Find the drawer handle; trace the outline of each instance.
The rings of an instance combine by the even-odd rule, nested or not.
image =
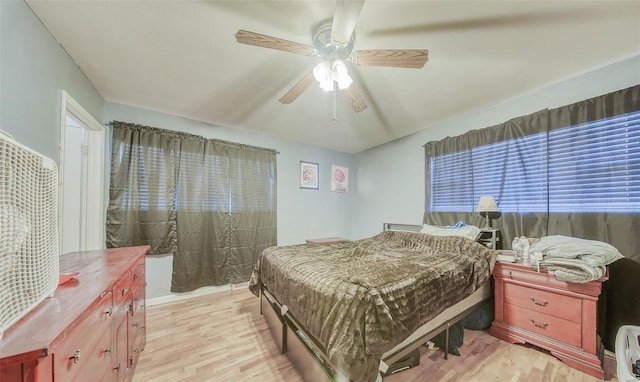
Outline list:
[[[77,364],[80,360],[80,350],[76,350],[74,354],[70,359],[72,359],[74,364]]]
[[[133,276],[133,279],[136,280],[137,280],[139,276],[136,272]]]
[[[508,270],[508,273],[511,278],[512,275],[512,271],[510,270]]]
[[[107,308],[104,312],[104,314],[110,317],[112,316],[113,311],[112,307]]]
[[[530,320],[533,324],[535,326],[544,329],[548,326],[548,324],[547,322],[541,323],[543,324],[536,323],[534,319],[532,318],[530,318]]]
[[[133,324],[132,322],[132,327],[137,327],[138,326],[138,322],[134,322]]]
[[[530,297],[530,299],[534,304],[545,307],[548,303],[548,300],[538,301],[533,297]]]
[[[114,366],[114,371],[115,369],[118,373],[120,371],[121,367],[121,366],[119,362],[115,368]]]
[[[123,296],[127,294],[128,292],[128,287],[126,287],[122,290],[122,294]]]
[[[108,347],[108,348],[104,350],[104,353],[111,353],[111,346]]]

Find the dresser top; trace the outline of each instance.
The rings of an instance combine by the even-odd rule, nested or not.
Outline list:
[[[133,247],[79,252],[65,254],[60,257],[60,273],[79,272],[76,277],[57,287],[52,298],[48,297],[6,331],[0,341],[0,367],[9,363],[46,356],[53,342],[70,327],[78,324],[77,320],[111,289],[115,282],[144,257],[150,246]]]

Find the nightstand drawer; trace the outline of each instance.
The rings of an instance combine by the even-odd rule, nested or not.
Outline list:
[[[581,322],[582,310],[582,300],[580,299],[537,289],[509,283],[505,283],[504,288],[504,303],[522,307],[526,309],[538,312],[579,323]]]
[[[522,308],[511,304],[504,304],[504,321],[508,323],[567,344],[578,347],[582,347],[581,334],[581,324],[549,315]]]
[[[548,274],[543,274],[535,272],[535,269],[527,267],[519,266],[521,267],[495,267],[493,273],[494,277],[499,277],[503,278],[507,280],[515,280],[527,283],[533,286],[546,284],[550,278]],[[551,277],[554,279],[556,277]]]

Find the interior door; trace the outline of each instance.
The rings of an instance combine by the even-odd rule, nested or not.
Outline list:
[[[86,239],[87,233],[85,228],[87,205],[86,195],[87,189],[87,152],[86,135],[82,126],[67,116],[64,136],[63,179],[63,187],[62,236],[62,253],[74,252],[86,249]]]
[[[104,183],[104,168],[105,138],[104,127],[66,93],[62,92],[62,104],[60,150],[60,214],[60,245],[61,253],[98,249],[104,248],[105,244]]]

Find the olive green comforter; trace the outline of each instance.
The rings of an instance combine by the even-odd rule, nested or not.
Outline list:
[[[271,247],[263,251],[251,276],[250,289],[258,296],[261,282],[323,346],[326,354],[337,369],[354,381],[375,381],[382,354],[401,342],[420,326],[448,307],[470,295],[490,277],[491,251],[472,240],[460,237],[441,237],[411,232],[386,231],[373,237],[356,241],[328,244],[313,244]]]

